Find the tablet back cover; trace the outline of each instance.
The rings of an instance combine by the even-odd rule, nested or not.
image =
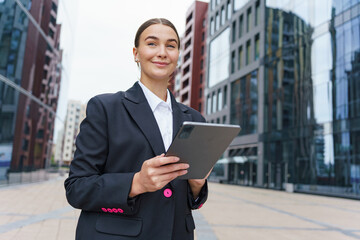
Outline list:
[[[214,124],[210,123],[184,122],[168,150],[165,156],[176,156],[180,158],[180,162],[188,163],[190,166],[186,175],[178,177],[178,179],[203,179],[206,175],[225,151],[232,141],[238,134],[241,129],[240,126],[236,125]]]

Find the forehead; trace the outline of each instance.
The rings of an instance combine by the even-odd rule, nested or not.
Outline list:
[[[140,38],[140,39],[144,40],[148,37],[151,36],[156,37],[163,40],[174,39],[178,40],[178,38],[174,30],[170,27],[166,25],[160,24],[153,24],[148,27],[141,33]]]

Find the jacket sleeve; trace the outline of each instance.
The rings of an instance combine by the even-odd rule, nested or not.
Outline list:
[[[199,195],[197,199],[194,199],[191,189],[190,185],[188,183],[188,201],[189,205],[192,210],[199,209],[201,208],[206,201],[208,196],[208,185],[207,180],[206,180],[204,185],[200,191]]]
[[[132,183],[134,173],[104,173],[104,169],[106,164],[108,153],[108,128],[105,109],[98,97],[94,97],[88,102],[86,113],[87,116],[81,124],[80,131],[76,140],[76,150],[73,161],[71,162],[69,176],[65,181],[66,196],[68,201],[73,207],[88,211],[118,211],[124,214],[134,214],[136,211],[136,199],[129,199],[128,196]]]

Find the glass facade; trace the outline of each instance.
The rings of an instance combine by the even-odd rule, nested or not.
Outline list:
[[[215,77],[211,56],[215,52],[210,46],[210,65],[208,92],[216,92],[223,84],[215,85],[225,81],[229,87],[229,106],[227,114],[230,124],[241,124],[242,131],[218,164],[223,164],[227,182],[280,189],[285,189],[292,184],[296,191],[360,198],[360,16],[360,0],[318,0],[289,1],[269,0],[233,1],[233,14],[227,23],[231,32],[229,37],[221,41],[221,49],[229,55],[226,67],[217,62],[216,72],[224,71],[222,77]],[[210,118],[216,119],[218,115],[211,114]],[[214,38],[210,40],[211,45],[218,38]],[[234,40],[232,36],[242,36]],[[226,44],[231,41],[230,46]]]
[[[230,119],[230,123],[240,125],[242,129],[239,134],[242,135],[257,133],[258,115],[258,74],[256,70],[239,79],[231,83],[231,96]]]
[[[360,122],[359,94],[360,90],[359,78],[360,64],[359,51],[360,31],[360,18],[359,13],[352,15],[351,7],[360,5],[358,1],[324,1],[313,9],[313,1],[303,1],[293,8],[290,4],[284,5],[278,1],[267,1],[266,12],[265,69],[264,144],[264,186],[276,188],[284,188],[284,184],[291,183],[295,184],[298,191],[314,192],[354,197],[360,197],[360,158],[358,145]],[[323,28],[325,23],[329,28]]]
[[[47,168],[50,164],[54,126],[60,88],[61,74],[61,63],[62,53],[59,49],[60,27],[56,22],[57,12],[57,1],[22,0],[24,1],[4,0],[0,2],[0,184],[34,181],[44,177],[44,172],[39,172],[38,170]],[[29,16],[36,16],[34,22],[30,21]]]

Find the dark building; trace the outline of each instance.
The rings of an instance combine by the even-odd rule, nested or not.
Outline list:
[[[62,53],[59,49],[60,27],[56,23],[58,0],[42,0],[22,1],[22,7],[18,1],[10,0],[0,2],[0,71],[1,75],[30,93],[36,101],[17,91],[4,82],[0,82],[0,111],[1,121],[0,144],[3,154],[9,156],[2,164],[4,169],[0,173],[0,178],[4,179],[5,172],[15,172],[30,171],[44,168],[50,156],[54,125],[55,115],[60,87],[61,71],[60,67]],[[31,15],[36,24],[31,21],[27,14]]]
[[[360,1],[306,1],[226,0],[211,0],[208,15],[210,26],[208,52],[208,68],[206,98],[206,115],[209,122],[241,124],[242,130],[217,165],[212,175],[212,179],[237,184],[342,196],[360,198],[360,160],[359,149],[360,108],[359,60],[360,40]]]
[[[189,8],[186,14],[186,20],[185,33],[182,38],[181,51],[181,64],[180,73],[177,92],[178,100],[183,103],[203,113],[204,102],[203,101],[205,82],[206,47],[207,25],[207,19],[208,3],[199,1],[195,1]]]

